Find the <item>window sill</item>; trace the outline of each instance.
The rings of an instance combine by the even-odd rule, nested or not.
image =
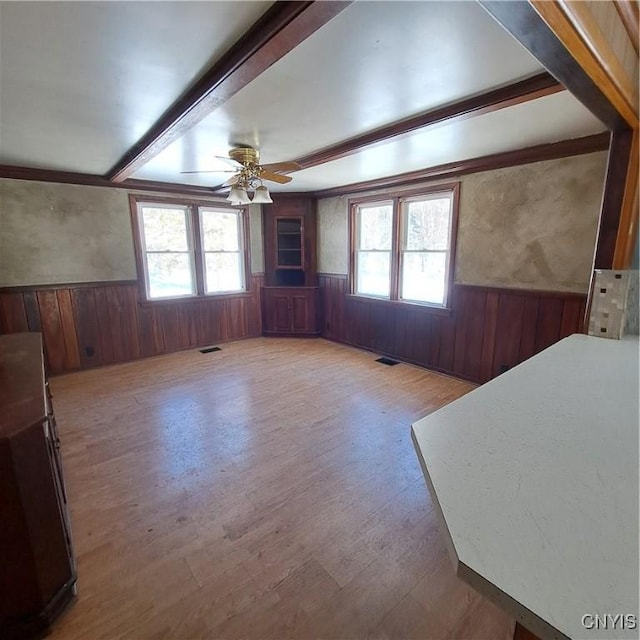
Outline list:
[[[389,305],[393,307],[407,307],[418,308],[435,315],[452,316],[453,310],[451,306],[446,307],[414,301],[402,300],[393,300],[371,296],[367,296],[359,294],[347,294],[348,299],[360,300],[374,303],[375,304]]]
[[[256,294],[250,290],[243,291],[217,294],[209,294],[188,296],[172,298],[152,299],[141,299],[138,306],[146,307],[165,306],[194,303],[207,301],[235,299],[250,298]]]

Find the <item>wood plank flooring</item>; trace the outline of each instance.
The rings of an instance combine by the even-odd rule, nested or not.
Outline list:
[[[376,355],[322,340],[257,338],[222,345],[222,351],[205,354],[189,351],[58,377],[51,381],[62,446],[79,574],[79,599],[54,625],[52,640],[97,639],[301,639],[506,640],[512,637],[513,621],[455,577],[410,438],[410,423],[471,390],[473,385],[404,364],[388,367],[375,362]]]

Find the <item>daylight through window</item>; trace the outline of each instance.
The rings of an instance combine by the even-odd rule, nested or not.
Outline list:
[[[446,306],[452,263],[453,237],[456,215],[458,184],[450,187],[408,196],[399,196],[386,200],[371,200],[352,204],[352,292],[357,295],[442,306]]]
[[[246,290],[246,245],[244,237],[244,210],[219,206],[141,201],[134,201],[132,208],[136,221],[134,225],[138,232],[139,264],[144,273],[146,300],[156,300],[242,292]]]

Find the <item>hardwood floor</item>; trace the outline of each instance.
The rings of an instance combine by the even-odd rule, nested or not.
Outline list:
[[[410,438],[410,422],[471,390],[473,385],[404,364],[390,367],[373,362],[377,356],[323,340],[257,338],[222,345],[222,351],[205,354],[189,351],[53,378],[51,384],[61,437],[79,576],[77,602],[55,624],[51,639],[278,639],[511,639],[514,622],[454,576]]]

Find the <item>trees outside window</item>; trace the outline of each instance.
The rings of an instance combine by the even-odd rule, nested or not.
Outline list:
[[[239,293],[247,290],[247,250],[245,210],[216,204],[162,200],[141,199],[131,196],[131,206],[139,275],[144,281],[144,297],[147,301]]]
[[[351,205],[351,290],[352,294],[391,300],[418,303],[442,307],[446,306],[452,276],[459,184],[454,184],[416,192],[353,201]]]

